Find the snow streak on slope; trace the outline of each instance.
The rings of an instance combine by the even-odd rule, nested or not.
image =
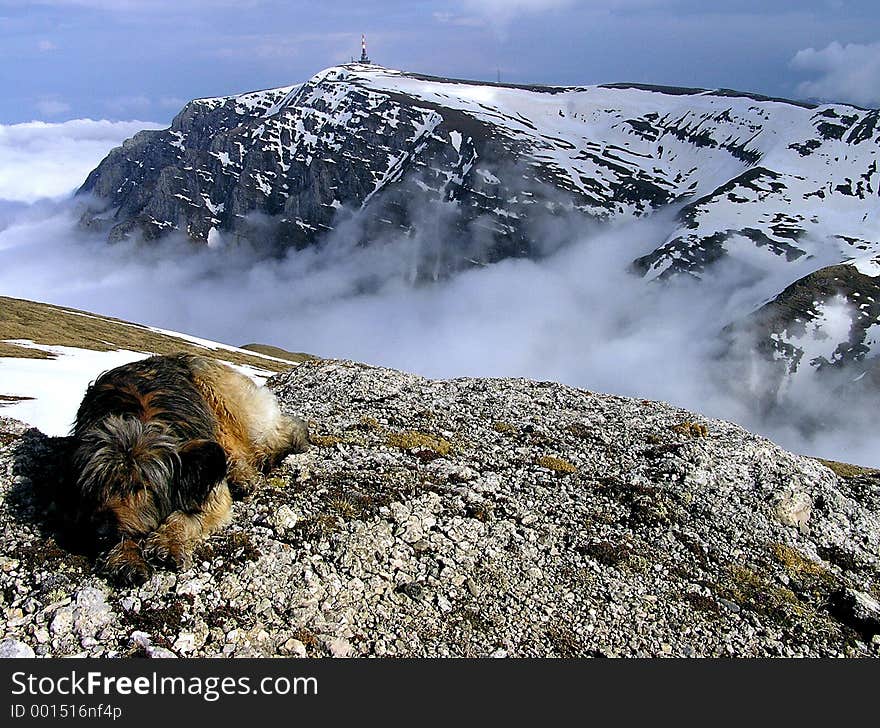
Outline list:
[[[0,296],[0,416],[14,417],[37,427],[51,435],[66,435],[74,419],[77,408],[86,388],[101,372],[158,353],[190,352],[217,359],[232,367],[261,384],[273,374],[295,365],[292,361],[166,330],[137,325],[84,312]],[[40,342],[8,336],[11,330],[20,334],[28,330]]]

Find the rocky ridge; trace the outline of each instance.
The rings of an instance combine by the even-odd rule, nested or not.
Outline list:
[[[734,426],[661,403],[603,395],[543,381],[472,379],[437,381],[349,362],[308,361],[269,380],[285,410],[310,420],[314,448],[288,459],[235,507],[234,523],[200,548],[192,568],[182,573],[159,570],[144,586],[120,589],[106,583],[54,522],[50,488],[59,442],[12,420],[0,420],[0,606],[4,627],[3,654],[182,657],[191,656],[874,656],[880,655],[880,481],[874,471],[830,469]]]

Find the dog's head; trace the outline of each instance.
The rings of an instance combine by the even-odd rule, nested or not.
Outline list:
[[[138,537],[153,531],[174,510],[196,510],[214,487],[225,478],[227,466],[225,453],[220,445],[212,440],[192,440],[183,444],[162,424],[154,421],[145,423],[134,417],[114,416],[108,417],[80,436],[73,459],[81,501],[80,518],[89,521],[99,541],[115,541],[121,536]]]

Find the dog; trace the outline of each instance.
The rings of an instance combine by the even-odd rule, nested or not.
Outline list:
[[[308,450],[308,428],[301,419],[283,415],[273,394],[237,371],[212,359],[188,354],[154,356],[104,372],[89,386],[78,409],[71,436],[70,478],[78,505],[75,519],[81,529],[91,529],[106,572],[119,583],[141,583],[151,575],[153,562],[186,569],[196,544],[228,523],[231,516],[230,484],[245,489],[257,476],[288,454]]]

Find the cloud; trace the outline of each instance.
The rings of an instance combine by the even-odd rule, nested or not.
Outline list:
[[[464,27],[482,27],[486,25],[488,21],[485,17],[481,17],[468,15],[458,15],[448,12],[434,12],[432,16],[434,20],[440,23]]]
[[[812,74],[818,77],[798,84],[797,91],[802,97],[830,101],[842,101],[870,107],[880,106],[880,42],[869,44],[852,44],[842,45],[836,41],[821,49],[807,48],[798,51],[789,64],[794,69]]]
[[[69,194],[83,182],[88,173],[109,150],[143,128],[157,128],[157,125],[139,121],[115,122],[80,119],[55,124],[38,121],[12,125],[0,125],[0,200],[30,202],[45,197],[54,197]]]
[[[57,46],[51,40],[45,39],[41,39],[37,44],[38,50],[42,52],[49,52],[57,49]]]
[[[35,106],[42,116],[57,116],[69,112],[71,108],[69,104],[55,97],[42,97],[36,101]]]

